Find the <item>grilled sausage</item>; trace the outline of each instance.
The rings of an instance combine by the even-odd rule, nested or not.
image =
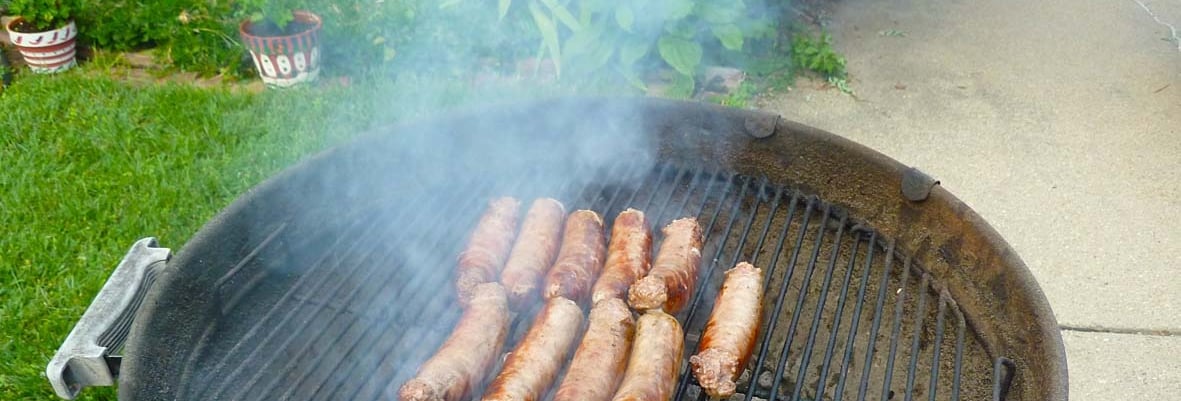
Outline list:
[[[733,395],[736,389],[735,384],[753,350],[760,324],[763,291],[761,270],[746,262],[742,262],[726,273],[725,279],[705,329],[698,353],[689,359],[692,370],[702,389],[712,398],[725,398]]]
[[[615,401],[668,401],[673,397],[678,377],[683,349],[683,332],[678,321],[672,316],[657,309],[653,309],[648,311],[638,319],[635,340],[623,380],[613,399]]]
[[[592,293],[592,305],[609,298],[625,299],[629,288],[637,280],[649,271],[652,236],[643,212],[633,209],[629,209],[620,213],[614,222],[605,265],[599,279],[595,282]]]
[[[554,401],[610,401],[623,376],[627,361],[635,328],[635,324],[631,312],[621,298],[609,298],[595,303],[590,313],[589,326],[557,391]]]
[[[483,397],[483,401],[539,401],[553,383],[563,364],[567,359],[580,333],[583,319],[582,309],[574,302],[565,298],[558,297],[549,299],[522,340],[508,356],[500,373],[491,384]]]
[[[467,398],[474,388],[479,385],[500,355],[508,332],[510,320],[505,290],[497,283],[488,283],[475,286],[472,292],[471,306],[466,309],[449,337],[430,359],[421,366],[415,377],[404,383],[399,392],[399,401],[456,401]]]
[[[701,229],[695,218],[688,217],[673,221],[663,229],[665,238],[648,275],[632,286],[629,292],[629,303],[634,309],[643,310],[661,308],[667,313],[675,314],[688,303],[695,289],[701,260],[702,234]]]
[[[602,269],[606,250],[603,222],[597,213],[587,210],[579,210],[570,214],[565,227],[562,245],[556,262],[547,275],[544,296],[548,298],[564,297],[583,305],[589,296],[592,285]]]
[[[548,198],[534,200],[525,217],[519,234],[501,274],[501,282],[507,290],[511,309],[521,311],[527,303],[536,297],[541,280],[554,261],[561,241],[562,225],[565,215],[565,208],[558,200]]]
[[[502,197],[491,201],[487,209],[472,232],[465,250],[461,252],[458,258],[458,268],[456,274],[456,284],[458,296],[461,305],[467,306],[472,296],[473,289],[480,284],[498,281],[498,276],[507,258],[516,233],[520,201],[510,197]]]

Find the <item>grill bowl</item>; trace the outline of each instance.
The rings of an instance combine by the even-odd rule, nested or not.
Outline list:
[[[595,208],[609,217],[626,206],[646,207],[659,224],[695,211],[711,228],[704,255],[715,257],[698,293],[699,312],[682,312],[690,354],[723,270],[737,260],[753,258],[773,266],[766,304],[781,321],[765,332],[761,371],[783,374],[760,385],[764,372],[745,380],[754,397],[822,398],[837,391],[870,399],[895,396],[947,398],[977,394],[1012,400],[1066,400],[1066,358],[1053,314],[1026,266],[998,234],[966,205],[922,175],[885,156],[834,135],[760,113],[689,103],[644,99],[563,99],[477,110],[372,133],[304,161],[244,194],[186,244],[160,275],[131,327],[120,377],[120,399],[386,399],[446,335],[456,316],[448,279],[452,259],[487,195],[556,196],[573,206]],[[691,378],[682,378],[681,398],[697,399]],[[842,297],[850,303],[842,313],[833,312]],[[855,320],[861,331],[846,337]],[[854,300],[864,286],[864,303]]]

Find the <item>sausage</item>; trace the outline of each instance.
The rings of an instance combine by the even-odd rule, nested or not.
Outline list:
[[[595,303],[590,313],[588,328],[555,395],[554,401],[610,401],[622,378],[628,360],[635,323],[630,310],[621,298],[609,298]]]
[[[692,370],[701,388],[712,398],[725,398],[735,394],[736,382],[753,350],[760,326],[763,291],[763,271],[746,262],[741,262],[726,273],[722,288],[717,297],[697,353],[689,359]]]
[[[474,388],[479,385],[500,355],[509,329],[510,319],[505,290],[497,283],[478,284],[472,291],[471,305],[466,309],[449,337],[429,360],[420,367],[415,377],[403,384],[399,391],[399,401],[456,401],[467,398]]]
[[[516,233],[520,202],[508,196],[492,200],[470,236],[467,246],[459,255],[456,276],[457,295],[461,305],[468,305],[474,288],[480,284],[498,281],[498,276],[507,258]]]
[[[567,359],[581,331],[583,316],[582,309],[574,302],[565,298],[559,297],[549,299],[522,340],[508,356],[501,371],[491,384],[483,397],[483,401],[539,401],[553,383],[562,366]]]
[[[545,298],[565,297],[580,304],[585,303],[593,283],[602,269],[606,251],[603,222],[597,213],[587,210],[579,210],[570,214],[566,222],[562,245],[557,260],[547,275],[544,294]]]
[[[592,293],[592,305],[609,298],[626,299],[628,290],[633,283],[648,272],[650,264],[652,236],[643,212],[633,209],[627,209],[619,214],[614,222],[608,248],[606,262],[601,275],[594,285]]]
[[[674,317],[657,309],[652,309],[643,314],[638,320],[635,339],[624,377],[612,401],[668,401],[673,397],[678,378],[683,348],[683,332],[679,323]]]
[[[518,236],[506,263],[500,279],[507,291],[511,309],[519,311],[524,308],[537,294],[542,279],[555,260],[561,240],[562,226],[565,216],[564,206],[559,201],[549,198],[541,198],[533,202],[524,219]]]
[[[632,286],[629,292],[629,303],[635,310],[662,308],[666,313],[675,314],[689,302],[695,289],[701,260],[702,234],[700,226],[695,218],[688,217],[673,221],[663,229],[665,238],[648,275]]]

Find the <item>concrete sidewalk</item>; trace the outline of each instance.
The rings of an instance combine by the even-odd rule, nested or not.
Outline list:
[[[839,52],[847,56],[855,98],[802,79],[794,91],[763,101],[762,108],[852,139],[929,173],[983,216],[1011,243],[1034,272],[1063,327],[1069,360],[1072,400],[1101,400],[1117,398],[1175,399],[1181,392],[1181,230],[1175,220],[1181,216],[1181,50],[1167,23],[1181,29],[1181,1],[1117,0],[887,0],[847,0],[834,3],[829,28]]]

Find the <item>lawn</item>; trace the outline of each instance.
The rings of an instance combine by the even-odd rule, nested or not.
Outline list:
[[[312,152],[324,149],[371,127],[466,103],[474,99],[505,98],[503,89],[496,96],[482,95],[453,84],[395,83],[378,80],[254,94],[225,88],[202,89],[180,84],[155,85],[131,84],[76,71],[56,76],[22,76],[0,96],[0,164],[0,224],[6,231],[0,240],[0,356],[0,400],[55,398],[43,372],[46,364],[129,246],[139,237],[157,236],[163,246],[178,249],[200,226],[244,190]],[[115,399],[111,389],[84,390],[82,399]]]

